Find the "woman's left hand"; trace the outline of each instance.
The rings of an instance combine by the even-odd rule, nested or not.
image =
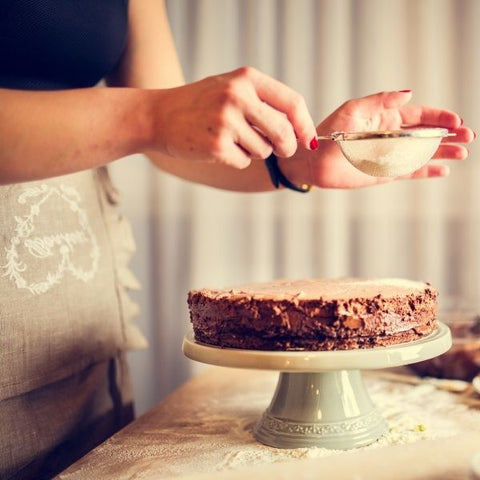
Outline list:
[[[398,91],[394,92],[383,92],[357,99],[348,100],[317,126],[318,135],[328,135],[336,131],[350,132],[384,130],[398,130],[405,127],[432,127],[445,128],[456,135],[444,138],[432,158],[447,160],[464,160],[469,153],[463,144],[469,144],[475,137],[473,130],[463,125],[461,117],[453,111],[407,103],[412,97],[411,91]],[[361,172],[352,166],[343,155],[338,145],[333,140],[320,140],[317,151],[309,151],[299,148],[294,156],[289,159],[281,160],[281,167],[287,177],[296,183],[306,183],[324,188],[358,188],[390,182],[394,178],[370,176]],[[399,178],[414,178],[443,177],[449,174],[449,166],[428,161],[426,165],[411,174]]]

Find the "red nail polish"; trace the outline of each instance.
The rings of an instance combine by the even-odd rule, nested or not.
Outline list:
[[[464,122],[464,119],[462,118],[460,118],[461,121],[460,126],[463,126]]]
[[[403,90],[400,90],[397,92],[402,93],[409,93],[413,90],[407,89]]]
[[[311,150],[315,150],[317,149],[319,145],[318,141],[316,137],[314,137],[310,142],[310,148]]]

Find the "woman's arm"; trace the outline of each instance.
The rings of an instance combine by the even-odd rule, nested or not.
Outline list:
[[[0,184],[5,184],[40,179],[74,172],[102,165],[130,154],[140,152],[151,145],[154,110],[161,110],[161,106],[155,106],[158,92],[146,90],[156,87],[167,88],[183,84],[183,78],[164,13],[162,3],[148,0],[131,1],[130,42],[119,70],[108,79],[111,85],[135,86],[140,88],[91,88],[61,91],[39,92],[0,89]],[[155,25],[141,32],[145,22]]]
[[[145,110],[145,96],[140,90],[128,89],[87,88],[73,90],[38,92],[0,89],[0,184],[4,184],[41,179],[75,172],[102,165],[126,155],[139,151],[149,134],[149,127]]]
[[[119,158],[142,151],[152,140],[152,113],[160,92],[129,88],[90,88],[59,91],[37,92],[4,89],[0,89],[0,184],[5,184],[46,178],[75,172],[106,164]],[[166,65],[172,65],[173,79],[166,81],[167,75],[161,83],[166,87],[182,83],[182,78],[173,78],[180,70],[175,70],[175,58],[168,58],[168,51],[172,55],[173,50],[160,51],[165,41],[162,37],[155,47],[155,52],[150,51],[151,47],[147,33],[141,55],[136,52],[136,41],[132,42],[125,58],[125,65],[133,66],[124,77],[124,84],[151,87],[146,78],[140,78],[141,73],[148,77],[149,66],[140,64],[159,54],[167,59]],[[139,0],[131,12],[134,16],[144,0]]]
[[[129,44],[119,68],[108,80],[111,86],[124,86],[119,88],[97,88],[44,92],[35,92],[0,89],[0,183],[22,182],[70,173],[98,166],[133,153],[150,151],[155,162],[168,171],[187,179],[235,189],[270,189],[263,166],[257,175],[232,175],[233,168],[244,168],[255,158],[267,157],[274,147],[280,155],[289,156],[297,147],[296,134],[305,145],[315,134],[315,127],[300,96],[278,82],[252,69],[241,69],[184,86],[181,71],[171,37],[163,4],[155,0],[131,0]],[[252,178],[260,179],[260,187],[252,185]]]

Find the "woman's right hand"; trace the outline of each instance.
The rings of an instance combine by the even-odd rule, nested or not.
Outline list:
[[[154,122],[147,151],[160,151],[172,157],[191,161],[212,162],[240,169],[248,167],[253,159],[266,158],[273,152],[281,157],[288,157],[294,154],[299,144],[308,149],[315,148],[316,129],[303,97],[285,85],[251,67],[243,67],[229,73],[209,77],[197,82],[180,87],[166,90],[151,91],[150,94],[157,97],[151,104],[149,113]]]
[[[135,153],[148,153],[154,164],[181,177],[208,183],[228,186],[232,184],[222,168],[220,181],[217,167],[231,167],[244,170],[255,159],[267,158],[273,150],[278,156],[287,157],[293,155],[299,145],[308,150],[311,140],[316,138],[315,126],[302,97],[287,86],[252,68],[246,67],[176,88],[91,88],[37,92],[0,89],[0,144],[0,184],[4,184],[48,178],[96,167]],[[205,163],[216,167],[205,180]]]

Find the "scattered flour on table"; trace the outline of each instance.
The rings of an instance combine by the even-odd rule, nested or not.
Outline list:
[[[118,480],[137,479],[151,479],[151,471],[162,478],[239,469],[250,466],[283,462],[295,459],[307,459],[324,457],[332,455],[344,455],[361,450],[377,449],[390,445],[408,444],[426,439],[444,438],[471,431],[480,431],[480,405],[469,408],[462,400],[461,396],[438,390],[428,384],[413,386],[366,377],[365,382],[370,396],[388,422],[389,431],[377,441],[365,447],[347,451],[318,448],[278,449],[262,445],[253,436],[253,427],[271,399],[271,393],[253,391],[229,397],[220,402],[213,395],[200,403],[193,402],[194,409],[187,419],[177,415],[183,410],[172,411],[172,417],[177,420],[168,428],[146,428],[133,449],[125,449],[121,442],[109,441],[97,450],[104,453],[108,458],[103,457],[106,478]],[[87,468],[78,474],[61,476],[62,480],[82,480],[91,478]],[[113,477],[110,473],[116,468]]]
[[[390,445],[406,444],[426,439],[443,438],[453,436],[463,431],[468,431],[475,428],[480,431],[480,411],[470,409],[465,405],[456,402],[456,396],[448,392],[435,389],[432,385],[425,385],[413,386],[376,380],[372,381],[367,378],[366,383],[372,400],[381,411],[388,424],[389,431],[373,444],[349,451],[358,451],[379,448]],[[276,449],[256,443],[244,445],[244,448],[229,452],[217,466],[217,470],[242,468],[250,465],[270,463],[291,459],[318,458],[331,455],[348,454],[348,451],[313,447],[309,448],[287,449]],[[250,436],[252,432],[244,432]]]

